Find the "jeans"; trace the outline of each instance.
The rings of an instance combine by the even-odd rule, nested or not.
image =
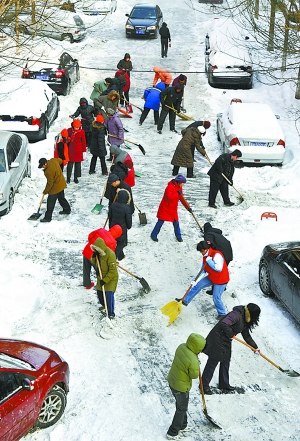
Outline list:
[[[229,359],[225,361],[221,362],[218,360],[209,357],[207,361],[206,365],[203,371],[202,376],[203,385],[204,389],[208,389],[211,380],[218,363],[220,363],[219,370],[219,388],[224,389],[228,388],[229,384],[229,375],[230,359]]]
[[[114,292],[112,291],[105,291],[106,301],[107,305],[108,315],[109,317],[113,317],[115,316],[114,309],[114,303],[115,305],[114,298]],[[97,296],[99,301],[102,306],[105,306],[104,302],[103,291],[97,290]]]
[[[225,284],[220,285],[214,284],[213,287],[213,299],[218,315],[226,315],[227,311],[222,301],[221,297],[227,285],[227,283]],[[191,289],[185,297],[184,299],[184,303],[189,304],[192,300],[200,291],[201,290],[208,287],[212,285],[212,283],[207,275],[203,278],[199,280]]]
[[[157,130],[162,130],[163,126],[163,125],[168,114],[169,114],[169,120],[170,130],[174,130],[175,128],[175,123],[176,115],[174,111],[170,109],[166,108],[162,108],[159,119],[157,127]]]
[[[71,212],[71,208],[69,204],[64,195],[64,190],[56,194],[48,195],[47,202],[47,209],[45,213],[44,218],[51,221],[54,208],[57,200],[58,200],[62,208],[65,213],[69,213]]]
[[[184,429],[187,425],[187,414],[189,399],[189,392],[182,392],[175,390],[170,386],[171,391],[176,401],[176,409],[171,426],[169,428],[167,433],[172,436],[177,435],[180,430]]]
[[[151,234],[151,236],[155,237],[156,239],[165,221],[158,219],[158,220]],[[181,239],[181,232],[180,228],[179,221],[173,221],[173,226],[175,235],[177,239]]]
[[[151,109],[149,108],[145,108],[144,106],[144,108],[141,115],[139,123],[142,124],[148,115]],[[159,111],[157,110],[153,110],[154,114],[154,122],[156,126],[158,124],[159,116]]]

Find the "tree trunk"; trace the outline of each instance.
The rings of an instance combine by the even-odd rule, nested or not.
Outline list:
[[[255,0],[255,19],[258,19],[259,17],[259,0]]]
[[[298,76],[297,86],[296,88],[295,99],[300,99],[300,67],[299,65]]]
[[[269,28],[268,45],[267,50],[269,51],[273,51],[274,49],[274,42],[275,22],[276,4],[276,0],[271,0],[271,4],[270,19]]]

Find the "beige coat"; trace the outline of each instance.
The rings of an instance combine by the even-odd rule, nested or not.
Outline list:
[[[172,159],[171,162],[172,165],[180,167],[193,168],[193,162],[192,147],[194,144],[196,148],[204,157],[205,151],[202,141],[201,133],[199,132],[198,128],[194,127],[189,128],[185,129],[181,132],[183,136],[181,140],[177,146]]]
[[[62,164],[62,160],[59,158],[53,158],[48,160],[44,171],[45,176],[47,180],[47,183],[43,192],[43,194],[47,194],[52,195],[59,193],[67,187],[66,182],[61,169],[60,165]]]

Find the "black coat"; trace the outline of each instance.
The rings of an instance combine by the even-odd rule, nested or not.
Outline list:
[[[119,177],[121,181],[125,179],[128,175],[128,167],[124,164],[121,162],[117,162],[117,163],[112,165],[110,169],[110,172],[115,174]]]
[[[245,320],[245,307],[241,305],[233,308],[234,309],[215,325],[206,338],[206,345],[203,352],[210,357],[221,362],[230,361],[231,353],[232,337],[240,333],[242,334],[243,338],[248,344],[257,349],[257,346],[250,334],[248,326]]]
[[[132,194],[131,187],[126,183],[122,181],[120,181],[120,183],[118,187],[112,187],[114,186],[108,184],[107,187],[107,189],[105,193],[105,198],[106,196],[109,200],[109,208],[114,201],[117,193],[117,189],[125,189],[129,191],[131,199],[130,203],[131,213],[133,214],[135,210]]]
[[[128,241],[127,236],[127,230],[132,227],[132,216],[131,209],[129,203],[130,195],[126,189],[122,189],[118,192],[118,196],[115,202],[110,205],[108,216],[109,220],[109,229],[113,226],[119,224],[122,228],[122,235],[116,241],[126,247]]]
[[[129,74],[132,69],[133,68],[131,60],[125,61],[125,59],[121,59],[118,63],[117,65],[117,69],[122,70],[126,70]]]
[[[171,41],[171,38],[169,29],[166,25],[166,24],[163,23],[162,27],[160,28],[159,33],[161,37],[161,39],[168,39],[168,41]]]
[[[73,115],[71,115],[72,118],[76,118],[79,116],[81,116],[82,127],[85,132],[90,132],[91,130],[91,125],[94,120],[94,116],[96,116],[96,112],[93,106],[88,104],[88,102],[85,98],[81,98],[79,102],[83,102],[87,103],[84,106],[80,105],[77,109]]]
[[[106,130],[103,124],[94,121],[92,125],[92,129],[90,145],[90,153],[94,156],[100,157],[104,157],[107,155],[106,144],[105,140]]]
[[[224,257],[227,264],[228,265],[233,259],[233,253],[230,241],[223,236],[222,234],[222,230],[215,228],[213,228],[209,222],[206,222],[203,227],[204,231],[204,240],[208,242],[214,250],[215,249],[221,251]]]
[[[163,108],[168,111],[171,110],[167,107],[163,106],[167,105],[170,107],[174,107],[176,111],[180,112],[180,107],[183,96],[183,89],[179,92],[180,93],[176,92],[175,87],[169,87],[167,88],[161,92],[160,96],[160,100]]]
[[[219,156],[214,163],[210,169],[207,174],[211,177],[211,179],[215,180],[220,183],[222,183],[223,179],[224,179],[222,175],[223,174],[228,178],[231,183],[233,182],[232,180],[234,172],[234,161],[231,160],[231,154],[229,153],[224,153]]]

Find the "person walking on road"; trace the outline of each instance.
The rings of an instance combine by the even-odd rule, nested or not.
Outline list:
[[[178,206],[179,200],[189,212],[193,212],[190,206],[183,196],[183,184],[186,183],[186,178],[182,175],[178,175],[168,183],[158,209],[157,216],[158,220],[150,236],[153,241],[158,242],[158,238],[157,237],[165,221],[174,223],[173,225],[175,236],[178,242],[183,242],[182,238],[181,233],[178,215]]]
[[[142,125],[151,109],[153,110],[154,114],[154,124],[157,125],[159,120],[160,97],[161,91],[163,91],[166,87],[164,83],[160,82],[155,85],[146,89],[145,89],[144,93],[143,98],[145,101],[144,108],[141,115],[139,123],[139,125]]]
[[[182,302],[183,306],[187,306],[200,291],[204,288],[206,288],[212,285],[213,287],[213,301],[218,314],[218,319],[222,318],[228,313],[221,298],[229,280],[229,271],[223,254],[219,251],[214,249],[205,241],[200,241],[197,245],[197,250],[201,253],[203,258],[201,270],[198,280],[194,284],[184,298],[175,300]]]
[[[175,87],[169,87],[162,91],[160,95],[160,99],[162,107],[160,114],[158,123],[157,128],[158,133],[161,134],[162,132],[163,125],[168,114],[169,116],[169,120],[170,130],[176,133],[175,126],[176,112],[179,112],[182,100],[184,87],[185,86],[179,85]]]
[[[47,208],[44,217],[39,222],[51,222],[53,212],[57,199],[61,206],[63,210],[58,213],[62,215],[67,215],[71,213],[71,209],[70,205],[66,199],[64,193],[64,189],[67,187],[66,182],[61,169],[62,160],[59,158],[53,158],[49,160],[45,158],[40,158],[38,168],[42,168],[47,181],[46,185],[43,192],[44,195],[48,194],[47,203]]]
[[[238,334],[241,333],[246,343],[256,349],[255,354],[259,355],[260,351],[256,343],[249,333],[258,325],[261,311],[259,306],[253,303],[250,303],[245,306],[241,305],[236,307],[215,325],[206,338],[206,345],[203,351],[208,357],[207,362],[202,374],[203,387],[205,394],[211,395],[212,391],[209,386],[215,370],[219,363],[219,379],[218,388],[224,393],[230,393],[236,389],[230,385],[229,377],[229,373],[231,354],[232,338]]]
[[[170,43],[171,45],[171,38],[169,29],[166,22],[163,22],[161,27],[159,31],[160,36],[161,40],[161,56],[162,58],[167,57],[168,49]]]
[[[194,146],[204,157],[205,155],[205,150],[204,146],[202,142],[202,137],[205,133],[204,127],[196,128],[192,127],[181,130],[182,138],[178,144],[172,158],[171,163],[173,166],[173,176],[176,176],[179,172],[180,167],[187,167],[187,178],[194,178],[193,169],[194,166],[193,161],[192,147]]]
[[[229,197],[229,192],[228,185],[233,185],[234,163],[238,158],[242,157],[241,150],[236,149],[230,153],[225,153],[220,155],[211,167],[207,174],[210,176],[209,203],[209,207],[213,208],[217,208],[215,202],[218,191],[220,191],[225,206],[233,206],[234,202],[231,201]]]
[[[166,436],[168,440],[174,440],[178,438],[180,430],[182,432],[186,430],[188,425],[187,415],[189,400],[189,395],[192,385],[192,380],[199,378],[200,361],[199,361],[198,356],[203,350],[206,344],[206,340],[199,334],[191,333],[186,342],[179,345],[176,350],[172,365],[167,377],[168,383],[176,402],[176,410],[173,419]]]

